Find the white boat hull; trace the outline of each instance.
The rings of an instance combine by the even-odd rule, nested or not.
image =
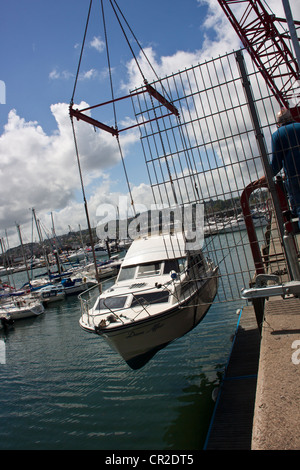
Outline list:
[[[47,304],[59,301],[64,300],[66,295],[64,291],[53,288],[54,289],[42,289],[39,294],[39,298],[43,304]]]
[[[44,309],[43,305],[39,302],[32,302],[28,303],[21,300],[13,304],[9,304],[1,307],[0,310],[0,318],[3,314],[10,319],[16,320],[33,317],[37,316],[43,313]]]
[[[66,295],[73,295],[78,294],[85,291],[89,288],[89,285],[86,283],[82,283],[82,284],[69,287],[65,287],[64,290]]]
[[[164,312],[135,322],[104,330],[87,327],[87,319],[83,315],[80,321],[80,326],[85,330],[96,333],[103,337],[113,350],[117,351],[132,369],[138,369],[144,365],[160,350],[176,339],[183,336],[199,324],[209,309],[214,299],[217,292],[218,282],[217,269],[211,278],[207,279],[205,283],[198,292],[188,301],[180,306],[175,305]]]

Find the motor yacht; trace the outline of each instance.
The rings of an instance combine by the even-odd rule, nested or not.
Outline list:
[[[105,339],[112,348],[117,351],[132,369],[138,369],[147,363],[158,351],[196,327],[204,317],[216,296],[218,285],[218,268],[209,260],[205,259],[201,250],[188,251],[184,233],[142,236],[133,241],[122,263],[121,268],[114,284],[100,294],[98,289],[96,300],[91,291],[79,296],[81,303],[81,311],[80,326],[85,330],[96,334]]]

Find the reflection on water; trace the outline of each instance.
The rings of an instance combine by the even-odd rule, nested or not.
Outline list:
[[[178,397],[174,407],[176,418],[168,427],[163,437],[167,449],[174,450],[178,449],[189,450],[202,449],[204,444],[214,406],[214,402],[212,399],[212,395],[221,378],[220,372],[214,381],[209,381],[204,373],[192,378],[194,383],[186,387],[182,390],[182,394]]]
[[[212,394],[226,363],[231,346],[230,338],[235,329],[237,320],[236,309],[241,306],[241,302],[218,302],[214,304],[198,327],[161,351],[142,369],[134,371],[97,336],[84,332],[79,326],[80,309],[78,299],[74,297],[46,309],[44,314],[36,318],[16,322],[13,330],[0,340],[5,340],[6,364],[0,364],[0,449],[137,449],[202,449],[214,404]]]

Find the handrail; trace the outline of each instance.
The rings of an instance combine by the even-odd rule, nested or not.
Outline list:
[[[258,189],[263,187],[268,188],[268,183],[257,179],[256,181],[250,183],[243,191],[240,199],[241,203],[242,210],[244,217],[249,240],[255,267],[256,274],[264,274],[265,272],[264,265],[256,234],[256,230],[253,222],[252,215],[250,210],[249,201],[250,196],[254,190]],[[279,200],[280,206],[283,214],[288,209],[288,203],[284,192],[281,184],[281,180],[277,179],[275,182],[275,186]]]

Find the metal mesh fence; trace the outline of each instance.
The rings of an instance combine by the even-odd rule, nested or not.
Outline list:
[[[220,278],[218,301],[238,300],[242,286],[247,288],[256,270],[251,249],[252,238],[249,239],[242,210],[241,197],[246,187],[264,175],[264,168],[257,139],[257,131],[253,123],[236,54],[233,53],[196,65],[152,83],[153,87],[177,108],[179,115],[171,114],[163,104],[147,94],[135,94],[132,98],[135,115],[139,125],[142,148],[155,203],[171,206],[199,203],[204,205],[204,253],[220,266]],[[271,153],[271,135],[276,129],[275,118],[279,105],[245,51],[243,55],[246,61],[248,77],[260,123],[260,129],[269,157]],[[268,188],[259,186],[249,196],[249,208],[260,248],[266,244],[267,229],[272,217],[273,207]]]

